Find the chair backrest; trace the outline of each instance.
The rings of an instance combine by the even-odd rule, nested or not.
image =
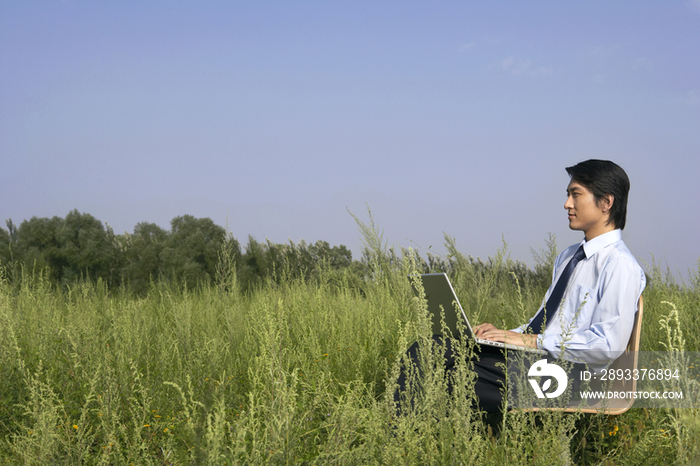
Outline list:
[[[609,369],[617,370],[616,369],[629,370],[633,373],[638,366],[638,361],[641,331],[641,326],[643,311],[643,299],[640,297],[631,336],[625,353],[612,363]],[[623,413],[630,409],[634,402],[634,398],[631,397],[623,399],[603,400],[590,407],[580,410],[583,412],[597,412],[602,411],[606,414],[614,415],[618,415]],[[633,377],[632,380],[616,379],[610,389],[615,392],[632,392],[636,391],[636,381]]]
[[[610,365],[609,369],[620,369],[634,371],[638,366],[638,355],[640,344],[641,330],[643,311],[643,298],[640,296],[631,335],[625,352],[616,360]],[[630,409],[634,402],[634,398],[630,397],[623,399],[601,400],[594,404],[583,407],[559,408],[537,408],[527,409],[530,411],[538,411],[543,409],[567,412],[600,413],[599,412],[610,415],[618,415],[623,413]],[[627,381],[615,379],[610,390],[618,392],[636,391],[636,380],[632,379]]]
[[[641,328],[641,323],[643,311],[643,298],[640,296],[638,303],[638,306],[632,331],[629,342],[627,347],[627,351],[639,351],[640,344]]]

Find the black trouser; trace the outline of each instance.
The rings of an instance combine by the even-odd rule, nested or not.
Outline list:
[[[474,369],[478,377],[475,386],[475,391],[478,401],[477,406],[487,412],[500,412],[502,404],[502,390],[505,386],[505,375],[503,369],[499,363],[505,363],[505,358],[501,349],[488,346],[478,346],[475,350],[475,354],[472,358]],[[455,368],[456,360],[451,341],[447,339],[444,343],[445,370],[448,374]],[[418,374],[418,379],[422,379],[422,369],[419,356],[419,343],[415,342],[407,351],[408,360],[416,367]],[[400,403],[400,394],[407,391],[407,372],[404,366],[398,380],[398,389],[394,395],[395,402]],[[442,335],[433,335],[434,344],[442,344]],[[409,402],[413,403],[413,396],[409,393]],[[451,393],[452,386],[448,383],[448,389]]]
[[[506,362],[505,349],[498,348],[486,345],[476,345],[471,361],[474,371],[477,376],[474,389],[476,394],[477,402],[474,408],[479,408],[488,413],[499,413],[503,408],[503,393],[506,386],[506,377],[504,369]],[[456,362],[451,340],[447,339],[444,343],[444,350],[445,368],[447,375],[454,369]],[[420,366],[419,345],[416,341],[407,352],[408,359],[416,368],[418,372],[418,379],[422,379],[422,370]],[[398,406],[400,413],[401,393],[407,392],[407,372],[404,366],[398,380],[398,389],[394,394],[394,399]],[[524,353],[528,359],[527,366],[546,356],[533,353]],[[516,364],[508,364],[511,376],[520,371],[520,367],[526,367],[521,364],[519,368]],[[442,344],[442,335],[433,335],[434,344]],[[414,401],[412,391],[408,392],[408,400],[412,405]],[[586,369],[583,365],[574,364],[575,371]],[[578,390],[578,380],[574,380],[574,390]],[[452,388],[448,380],[448,389],[451,393]],[[518,351],[519,355],[523,354]]]

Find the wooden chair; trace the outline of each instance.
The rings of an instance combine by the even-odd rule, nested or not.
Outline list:
[[[612,363],[609,369],[620,369],[634,371],[638,366],[638,355],[640,344],[641,327],[643,311],[643,298],[640,296],[631,336],[626,349],[625,353]],[[554,411],[591,413],[589,414],[601,413],[611,415],[619,415],[630,409],[634,402],[634,398],[630,397],[629,399],[604,399],[600,400],[596,403],[583,407],[549,408],[532,408],[527,411],[549,410]],[[636,380],[616,380],[613,383],[612,387],[607,387],[605,391],[628,392],[632,392],[636,391]]]

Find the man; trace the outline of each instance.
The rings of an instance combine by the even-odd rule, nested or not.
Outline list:
[[[600,160],[588,160],[566,169],[571,179],[567,189],[566,208],[570,229],[584,232],[584,240],[564,250],[555,260],[552,283],[544,298],[542,308],[527,324],[512,330],[502,330],[487,322],[474,327],[476,336],[484,339],[546,350],[552,358],[558,358],[564,350],[563,359],[578,363],[585,363],[592,371],[605,368],[623,353],[631,335],[637,303],[645,286],[645,274],[622,240],[621,233],[626,221],[627,200],[630,184],[625,171],[613,162]],[[501,388],[505,386],[505,375],[499,363],[505,361],[501,350],[481,345],[479,349],[479,357],[472,360],[477,377],[475,389],[481,407],[488,412],[499,412],[502,404]],[[448,369],[454,364],[448,343],[446,358]],[[417,348],[411,348],[408,353],[414,361]],[[403,390],[405,382],[400,379],[399,384]]]
[[[571,178],[567,191],[567,200],[563,207],[567,210],[570,229],[584,232],[584,241],[571,246],[558,256],[555,262],[552,284],[545,296],[546,303],[567,264],[581,246],[585,255],[575,266],[566,286],[562,301],[555,304],[558,309],[544,309],[550,316],[543,332],[525,333],[531,323],[510,331],[500,330],[487,322],[475,327],[476,335],[485,339],[544,349],[556,358],[566,345],[565,358],[573,361],[584,362],[594,369],[604,369],[625,350],[633,327],[636,304],[645,286],[645,274],[620,237],[625,224],[629,179],[622,168],[610,161],[589,160],[566,169]],[[565,342],[561,339],[563,332],[572,332]]]

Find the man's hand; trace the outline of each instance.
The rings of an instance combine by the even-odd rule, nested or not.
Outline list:
[[[473,327],[474,332],[477,337],[483,338],[483,333],[490,330],[497,330],[497,329],[493,324],[487,323],[482,323],[484,324],[480,324]]]
[[[486,323],[475,326],[474,329],[475,335],[480,338],[492,341],[533,348],[537,348],[537,335],[529,334],[523,334],[507,330],[498,329],[493,325],[489,323]]]

